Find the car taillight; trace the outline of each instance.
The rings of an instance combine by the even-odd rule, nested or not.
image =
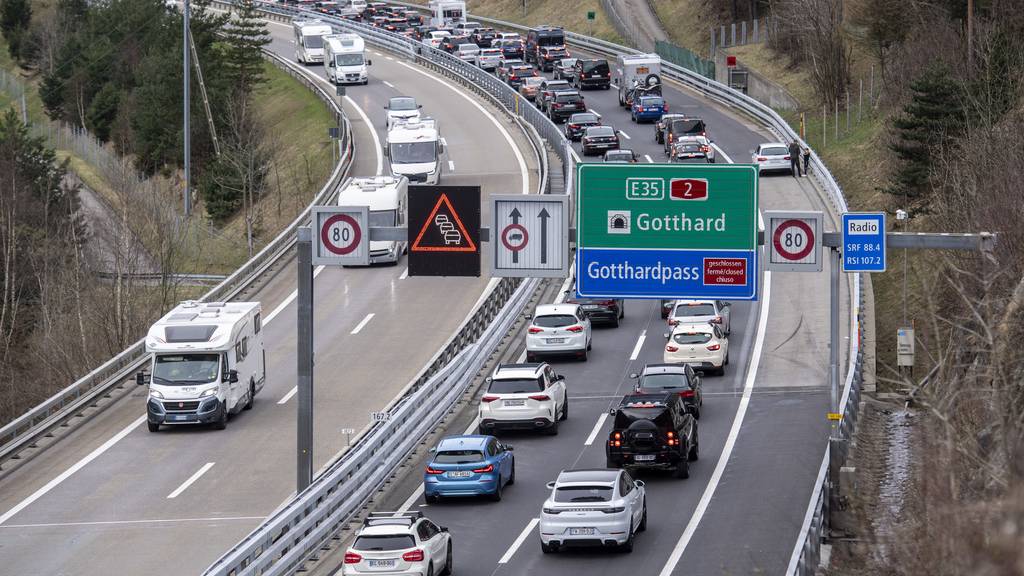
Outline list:
[[[578,325],[574,325],[567,328],[566,330],[569,332],[575,333],[579,333],[583,331],[583,327]]]
[[[493,471],[494,470],[494,466],[490,464],[486,466],[481,468],[471,470],[475,473],[489,473]]]
[[[671,352],[675,352],[679,350],[680,349],[676,346],[671,344],[667,345],[666,346],[666,351]]]
[[[674,139],[674,137],[671,133],[670,135],[669,133],[667,142],[671,145]]]
[[[360,555],[352,552],[346,552],[344,558],[344,564],[355,564],[361,562],[362,558]]]
[[[679,320],[670,318],[668,321],[667,320],[669,326],[675,326],[679,324]]]
[[[767,158],[758,156],[760,157],[757,157],[757,161],[759,162],[763,162],[767,160]]]
[[[615,447],[621,447],[621,441],[622,437],[620,432],[613,432],[609,441],[609,445]]]
[[[568,127],[569,129],[574,130],[578,129],[579,127],[578,125],[574,124],[569,124]]]
[[[402,560],[409,562],[419,562],[424,560],[424,551],[421,549],[416,549],[402,555]]]
[[[544,394],[541,394],[537,395],[533,395],[529,396],[529,400],[530,399],[538,401],[549,401],[550,399],[549,395]]]
[[[667,113],[669,110],[669,104],[667,103],[666,102],[663,106],[662,110]]]
[[[492,402],[499,399],[497,396],[488,395],[484,395],[481,399],[482,402],[487,403]]]
[[[615,300],[605,300],[607,301],[602,301],[597,304],[601,305],[606,306],[611,306],[615,304]]]
[[[701,146],[700,150],[705,153],[706,153],[710,151],[710,148],[707,146]]]
[[[559,103],[552,103],[552,107],[557,108],[562,108],[563,106],[563,104]]]
[[[445,473],[443,472],[445,471],[441,470],[434,469],[429,466],[425,468],[425,473],[430,474],[437,475]]]
[[[710,320],[710,323],[715,324],[721,324],[722,322],[722,318],[721,316],[717,316]]]
[[[788,155],[787,155],[782,159],[786,160],[790,160],[792,158]]]
[[[537,334],[543,332],[543,329],[538,327],[532,326],[528,329],[528,333],[533,334]]]
[[[695,392],[692,390],[684,390],[679,393],[680,397],[687,398],[691,398],[695,397]]]
[[[679,439],[675,438],[675,433],[672,431],[668,431],[667,434],[667,443],[669,446],[673,446],[678,444],[678,440]]]
[[[712,344],[707,346],[708,351],[715,351],[720,350],[721,347],[720,344],[715,343],[717,344]]]

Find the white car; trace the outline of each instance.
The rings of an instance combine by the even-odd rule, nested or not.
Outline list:
[[[592,332],[590,320],[579,304],[552,304],[537,306],[534,316],[527,331],[526,346],[526,360],[532,362],[544,355],[560,355],[573,354],[585,362],[592,345]]]
[[[554,552],[564,547],[579,546],[614,546],[626,552],[632,552],[635,533],[646,531],[647,515],[644,481],[632,479],[627,471],[616,469],[583,469],[562,471],[556,481],[548,483],[552,493],[543,505],[538,527],[542,551],[546,553]]]
[[[496,69],[500,62],[502,57],[502,51],[498,48],[484,48],[479,51],[477,64],[482,69],[492,71]]]
[[[443,30],[441,31],[431,31],[428,35],[423,38],[423,43],[433,48],[438,49],[445,38],[450,37],[451,33],[448,31]]]
[[[779,142],[760,144],[756,149],[752,151],[751,163],[757,165],[759,174],[770,171],[786,171],[792,173],[792,168],[788,145]]]
[[[719,300],[677,300],[667,320],[669,326],[674,327],[681,323],[710,323],[719,325],[726,336],[731,335],[731,303]]]
[[[408,513],[378,512],[371,513],[358,532],[353,543],[345,553],[342,574],[348,576],[372,574],[379,575],[425,576],[430,575],[450,575],[452,571],[452,540],[447,528],[436,525],[418,511]]]
[[[464,61],[473,65],[477,65],[480,49],[476,44],[467,43],[458,45],[457,49],[455,50],[454,55]]]
[[[712,370],[720,375],[724,375],[725,367],[729,362],[729,341],[717,324],[695,322],[677,324],[670,334],[665,349],[663,358],[665,363],[685,363],[702,370]]]
[[[399,96],[390,98],[386,107],[386,129],[390,130],[393,125],[399,121],[410,122],[415,121],[420,119],[420,110],[423,106],[418,104],[414,98],[405,96]]]
[[[478,411],[480,434],[489,434],[498,429],[519,429],[542,430],[551,435],[558,434],[559,421],[568,419],[568,399],[564,377],[556,374],[548,363],[533,364],[501,364],[487,380],[488,387],[486,393],[482,396]]]

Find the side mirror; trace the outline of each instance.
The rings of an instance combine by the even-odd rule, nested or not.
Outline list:
[[[367,67],[368,66],[372,66],[373,65],[372,60],[368,59],[366,62]]]
[[[664,333],[663,335],[665,339],[669,339],[671,337],[671,333]]]
[[[422,109],[423,105],[422,107],[422,104],[418,104],[417,107],[418,109]]]
[[[564,375],[560,375],[560,374],[555,376],[554,381],[565,381],[565,379]]]
[[[505,445],[505,450],[510,452],[514,451],[514,447],[509,445]]]
[[[488,376],[489,377],[485,377],[484,381],[489,384],[490,383],[493,381],[492,377]]]
[[[549,481],[551,482],[546,483],[546,487],[549,489],[554,489],[556,483],[553,481]]]
[[[328,67],[330,68],[334,68],[335,66],[335,62],[333,61],[329,61],[328,63]]]
[[[449,531],[447,526],[439,526],[439,528],[440,532],[445,533],[446,533]]]
[[[637,479],[638,480],[634,480],[634,485],[641,488],[645,486],[645,485],[644,481]]]
[[[141,386],[146,385],[150,383],[150,375],[144,372],[140,372],[136,374],[136,383]]]
[[[436,453],[437,449],[436,447],[433,447],[428,450],[429,453]]]
[[[610,408],[608,412],[609,415],[615,415],[617,411],[616,408]]]
[[[235,383],[239,382],[239,379],[238,374],[236,370],[230,370],[228,374],[228,382],[231,383]]]

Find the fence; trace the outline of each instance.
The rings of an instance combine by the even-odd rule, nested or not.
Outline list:
[[[670,42],[658,40],[655,44],[655,52],[665,60],[711,79],[715,79],[716,69],[716,63],[712,60],[707,60],[702,58],[695,53],[688,49],[674,44]]]
[[[737,22],[710,28],[710,53],[713,58],[718,49],[730,47],[767,42],[769,28],[772,24],[769,18]]]

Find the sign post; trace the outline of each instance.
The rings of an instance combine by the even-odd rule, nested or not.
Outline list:
[[[582,164],[578,167],[577,246],[577,292],[580,297],[757,300],[758,176],[756,167],[747,165],[605,164]]]
[[[491,275],[498,277],[554,277],[563,278],[568,275],[569,234],[568,213],[568,195],[491,195],[492,227],[491,225],[492,241]]]
[[[313,290],[312,232],[309,227],[300,227],[297,231],[297,267],[298,275],[297,298],[297,473],[297,493],[300,493],[312,483],[313,467]]]

